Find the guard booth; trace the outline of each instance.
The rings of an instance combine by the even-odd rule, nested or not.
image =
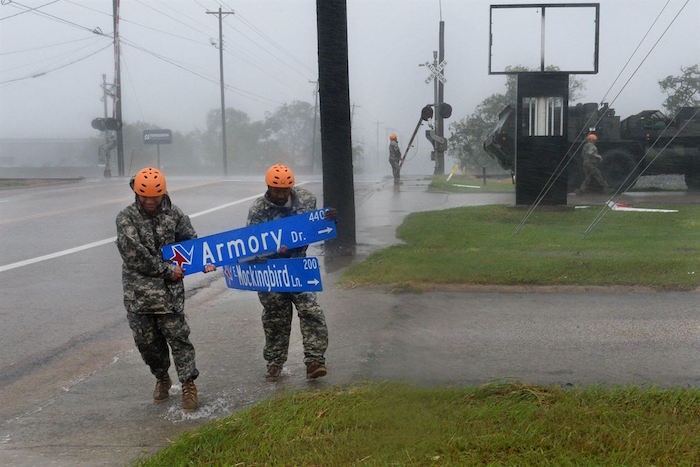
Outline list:
[[[551,205],[567,204],[567,177],[565,159],[569,145],[567,132],[568,124],[567,118],[569,79],[569,73],[524,73],[517,73],[516,148],[515,162],[516,178],[516,205],[532,205],[541,196],[540,203]]]
[[[549,205],[565,205],[567,201],[567,166],[572,155],[568,137],[569,74],[595,74],[598,70],[599,3],[564,4],[490,5],[489,74],[515,75],[516,80],[514,101],[509,103],[516,108],[515,129],[515,179],[516,205],[544,204]]]

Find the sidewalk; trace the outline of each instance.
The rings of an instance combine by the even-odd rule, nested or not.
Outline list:
[[[184,431],[251,406],[275,394],[303,388],[321,388],[366,380],[403,380],[422,385],[472,385],[503,378],[516,378],[539,384],[647,384],[700,386],[697,331],[700,321],[696,312],[697,294],[669,293],[617,293],[590,291],[557,293],[494,292],[391,294],[380,288],[356,290],[333,287],[347,260],[324,260],[324,291],[318,296],[328,322],[330,342],[327,358],[329,376],[316,381],[306,382],[297,317],[294,319],[289,358],[279,382],[266,382],[262,352],[263,338],[257,294],[227,289],[223,280],[214,278],[188,299],[187,307],[200,375],[198,381],[201,409],[191,415],[180,411],[180,386],[173,387],[169,402],[155,406],[151,398],[154,381],[134,347],[127,329],[112,361],[0,427],[0,465],[126,466],[139,456],[159,450]],[[425,181],[407,181],[397,194],[388,182],[356,202],[358,213],[358,257],[396,242],[394,231],[407,213],[470,204],[512,203],[513,195],[454,195],[425,193]],[[320,251],[314,245],[309,253],[315,256]]]

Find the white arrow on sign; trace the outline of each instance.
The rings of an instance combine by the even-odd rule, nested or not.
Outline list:
[[[327,234],[333,231],[334,230],[330,227],[325,227],[327,228],[318,231],[319,234]]]
[[[316,286],[314,285],[318,285],[319,281],[316,279],[312,279],[314,280],[307,281],[307,284],[310,284]]]

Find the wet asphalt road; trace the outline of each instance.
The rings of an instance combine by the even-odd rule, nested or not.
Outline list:
[[[0,465],[126,465],[140,454],[158,449],[183,430],[237,411],[286,388],[324,387],[369,379],[398,379],[420,384],[477,384],[508,377],[534,383],[567,385],[632,384],[700,387],[700,317],[696,311],[697,293],[665,293],[595,289],[556,291],[481,288],[458,292],[392,294],[383,289],[338,289],[332,283],[351,258],[324,259],[324,292],[319,295],[330,327],[329,376],[313,384],[305,382],[298,323],[295,319],[289,360],[280,383],[265,382],[259,307],[255,294],[227,289],[221,277],[189,276],[187,308],[201,376],[198,381],[202,410],[187,416],[179,410],[179,387],[173,388],[170,402],[155,407],[150,400],[153,380],[132,344],[121,303],[120,260],[111,242],[26,265],[17,265],[22,261],[105,240],[114,235],[114,215],[132,199],[120,181],[93,180],[71,187],[0,191],[1,265],[2,289],[3,345],[14,350],[0,355]],[[394,230],[408,212],[472,204],[512,203],[513,195],[450,195],[425,192],[425,181],[413,179],[396,191],[386,182],[357,182],[358,257],[395,242]],[[181,179],[169,181],[175,203],[191,214],[259,194],[259,184],[248,179],[236,181]],[[213,213],[192,218],[200,236],[242,226],[250,201],[241,202]],[[306,187],[320,195],[320,185],[312,182]],[[311,246],[310,254],[321,254],[319,247]]]

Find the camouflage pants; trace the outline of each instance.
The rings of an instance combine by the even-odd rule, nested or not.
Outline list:
[[[316,294],[311,292],[293,293],[277,293],[259,292],[258,296],[263,307],[262,322],[265,335],[265,344],[263,355],[268,363],[284,364],[287,360],[292,318],[292,304],[296,308],[299,319],[304,351],[304,363],[317,362],[325,364],[325,359],[324,355],[328,345],[328,333],[323,311],[316,301]]]
[[[172,353],[179,381],[184,382],[188,380],[197,378],[199,373],[195,365],[195,350],[189,339],[190,330],[183,313],[151,314],[127,313],[128,322],[133,334],[135,343],[144,361],[149,367],[153,375],[157,377],[161,376],[167,372],[170,366],[169,345]]]

